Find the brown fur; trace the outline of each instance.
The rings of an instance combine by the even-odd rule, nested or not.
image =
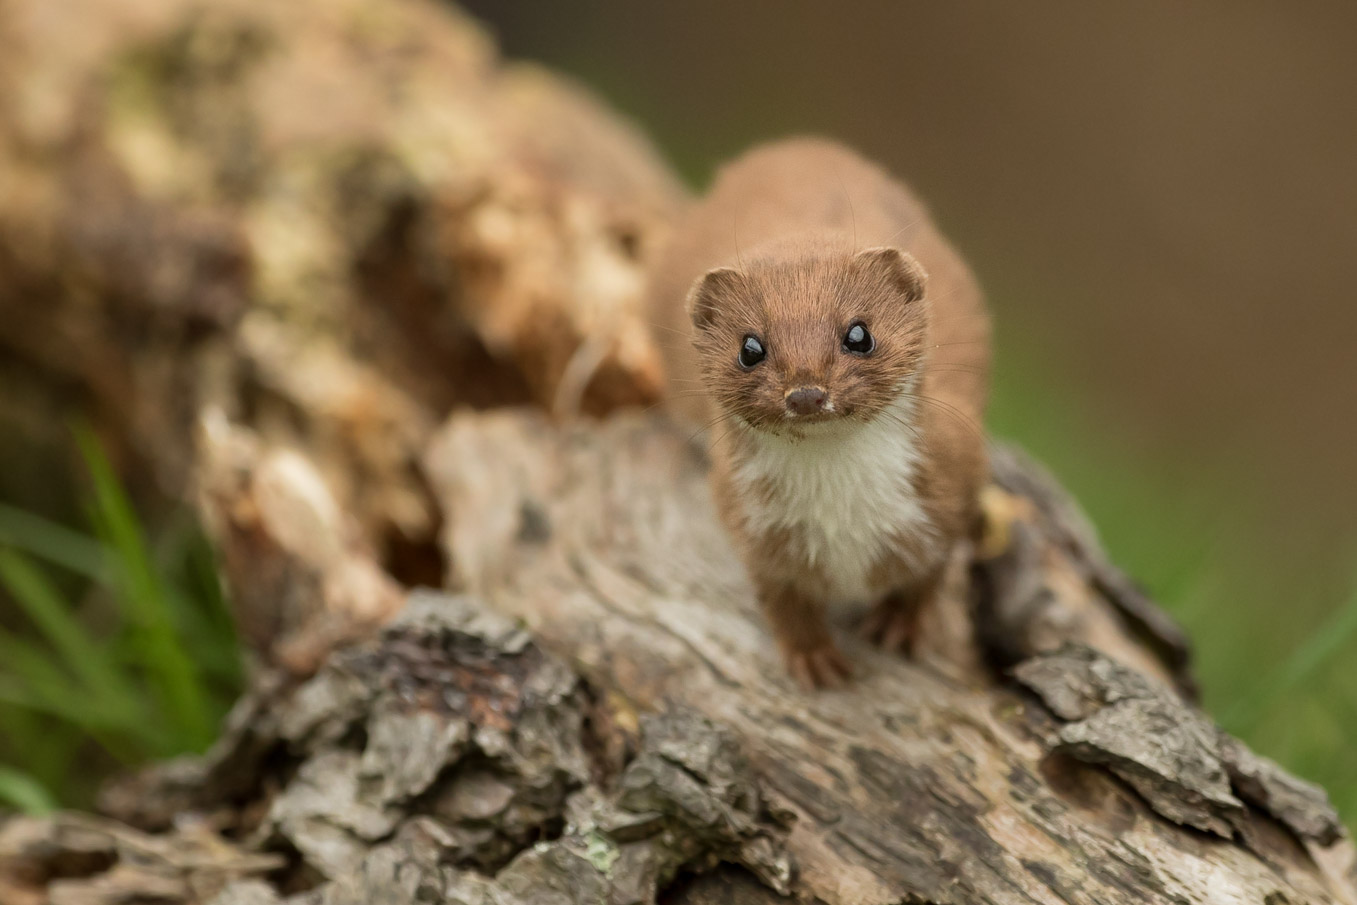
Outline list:
[[[753,150],[722,170],[710,194],[688,214],[652,278],[653,314],[663,331],[670,396],[678,413],[709,427],[714,443],[713,487],[723,519],[737,541],[793,675],[807,685],[830,684],[849,672],[825,624],[824,605],[834,582],[813,560],[814,545],[804,525],[763,525],[749,514],[783,491],[777,481],[739,478],[766,435],[807,444],[821,433],[834,437],[886,418],[898,423],[902,456],[912,444],[919,458],[905,491],[926,516],[927,530],[891,529],[863,582],[879,599],[867,630],[880,642],[899,649],[912,643],[919,606],[935,592],[949,551],[973,527],[977,495],[987,471],[981,427],[990,360],[990,329],[979,288],[961,258],[937,232],[920,202],[882,170],[846,149],[821,139],[792,139]],[[788,393],[804,386],[823,390],[833,411],[805,416],[789,415]],[[843,334],[855,320],[866,324],[877,344],[867,358],[843,351]],[[736,360],[746,334],[762,341],[767,355],[759,366],[744,370]],[[898,415],[902,384],[911,387],[914,409],[907,422]],[[833,456],[833,441],[815,446]]]

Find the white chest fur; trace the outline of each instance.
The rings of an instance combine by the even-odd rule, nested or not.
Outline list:
[[[799,439],[750,431],[748,449],[732,474],[737,485],[765,492],[742,492],[748,529],[756,534],[787,531],[804,549],[796,552],[827,577],[832,601],[861,601],[888,589],[870,586],[871,572],[895,537],[931,532],[929,520],[913,488],[921,456],[910,431],[898,422],[914,423],[914,413],[903,399],[892,405],[893,411],[860,425],[827,424]]]

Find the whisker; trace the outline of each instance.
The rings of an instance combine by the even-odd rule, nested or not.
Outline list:
[[[733,413],[725,412],[713,420],[701,426],[690,435],[687,442],[691,443],[701,434],[721,423],[733,417]]]
[[[920,394],[904,393],[903,396],[934,406],[938,410],[949,414],[953,417],[962,425],[972,432],[975,437],[983,442],[984,438],[983,431],[977,423],[963,412],[950,404],[930,396]]]
[[[852,246],[855,254],[859,250],[855,211],[850,194],[843,180],[840,172],[835,167],[835,175],[838,182],[849,207],[852,226]]]
[[[927,366],[950,366],[973,367],[984,369],[988,361],[978,356],[965,356],[956,358],[926,358]]]
[[[649,414],[654,410],[666,404],[671,397],[666,397],[655,402],[643,408],[640,414],[645,415]]]
[[[913,228],[921,223],[925,220],[926,215],[920,215],[902,226],[893,233],[885,240],[884,244],[889,245],[895,241],[902,233]]]
[[[935,365],[930,365],[928,369],[930,373],[958,373],[967,374],[975,376],[985,376],[989,373],[986,369],[979,367],[967,367],[960,365],[945,365],[941,366]]]
[[[666,325],[654,322],[647,321],[648,325],[651,327],[669,332],[686,338],[690,336],[689,331],[682,330],[670,327]]]
[[[641,414],[647,414],[654,410],[675,400],[700,397],[704,397],[708,394],[703,391],[684,391],[675,393],[668,393],[661,399],[641,409]]]
[[[732,215],[732,229],[736,259],[740,269],[743,273],[746,269],[742,259],[738,235],[738,211]]]
[[[723,440],[739,427],[738,421],[737,421],[711,443],[708,447],[708,452],[715,449]]]
[[[965,314],[933,319],[929,324],[934,327],[947,324],[961,323],[972,320],[981,319],[990,319],[989,312],[978,311]]]
[[[922,437],[922,432],[917,425],[913,424],[899,414],[887,409],[878,414],[885,417],[904,429],[910,435],[912,440],[916,442],[920,441]]]

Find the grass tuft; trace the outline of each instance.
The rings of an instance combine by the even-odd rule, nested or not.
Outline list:
[[[22,812],[34,815],[46,814],[56,810],[58,806],[55,800],[44,786],[33,777],[20,771],[0,766],[0,804],[7,804]]]
[[[1286,697],[1303,690],[1318,680],[1322,671],[1342,655],[1351,653],[1350,646],[1357,637],[1357,586],[1355,586],[1346,603],[1335,610],[1328,620],[1303,641],[1280,666],[1268,674],[1251,693],[1237,701],[1222,717],[1222,723],[1237,733],[1247,734],[1257,731],[1260,721]]]
[[[92,433],[78,428],[76,436],[90,481],[86,506],[92,530],[88,535],[22,510],[0,506],[0,601],[12,600],[18,624],[0,631],[0,786],[0,805],[34,812],[89,803],[99,777],[113,767],[204,750],[214,739],[218,724],[242,683],[238,647],[209,547],[197,528],[182,520],[155,545],[148,539],[126,492]]]

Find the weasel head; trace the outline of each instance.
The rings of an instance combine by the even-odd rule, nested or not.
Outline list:
[[[923,361],[927,330],[926,277],[915,259],[897,248],[879,247],[857,252],[806,251],[751,259],[747,268],[717,268],[700,277],[687,297],[704,383],[721,410],[752,429],[795,438],[865,423],[884,413],[916,378]]]

